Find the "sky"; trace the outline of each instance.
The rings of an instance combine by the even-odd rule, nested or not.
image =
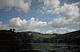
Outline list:
[[[62,34],[78,30],[80,30],[80,9],[79,11],[80,7],[80,0],[0,0],[0,28],[1,30],[14,29],[19,32],[26,31],[31,31],[45,33],[51,33],[49,34],[56,33]]]

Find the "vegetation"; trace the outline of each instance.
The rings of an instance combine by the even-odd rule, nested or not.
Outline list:
[[[23,49],[24,48],[29,49],[27,48],[31,49],[31,45],[27,43],[71,43],[69,44],[73,43],[71,44],[76,44],[80,45],[79,42],[80,44],[80,30],[78,31],[68,33],[64,34],[42,34],[42,33],[27,31],[29,32],[15,32],[14,28],[13,30],[11,29],[9,30],[0,30],[0,51],[3,52],[15,52],[15,50]]]
[[[27,33],[30,35],[34,35],[33,36],[34,39],[45,38],[49,38],[56,37],[56,35],[54,34],[44,34],[36,32],[32,32],[28,31]]]

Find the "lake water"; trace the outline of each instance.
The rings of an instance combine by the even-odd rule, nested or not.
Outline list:
[[[31,49],[22,49],[22,51],[27,52],[25,51],[30,52],[80,52],[80,46],[78,45],[71,45],[64,43],[28,43],[31,45]]]

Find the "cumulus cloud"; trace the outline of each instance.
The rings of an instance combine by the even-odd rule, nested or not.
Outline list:
[[[2,26],[2,22],[0,20],[0,29]]]
[[[10,28],[6,25],[8,24],[2,24],[4,23],[0,21],[0,30],[6,30]]]
[[[80,24],[79,9],[77,5],[79,3],[72,4],[68,4],[64,3],[64,5],[55,9],[54,12],[55,13],[60,15],[60,17],[52,19],[54,20],[48,23],[51,24],[49,25],[56,27],[63,27],[67,26],[71,24]]]
[[[43,10],[44,8],[46,9],[50,9],[53,8],[51,9],[58,7],[60,3],[59,0],[39,0],[39,1],[44,3]]]
[[[40,32],[40,29],[38,28],[36,29],[32,30],[35,32]]]
[[[54,29],[54,31],[52,32],[62,34],[74,31],[76,31],[76,29],[69,29],[65,27],[64,28],[60,28]]]
[[[48,24],[52,26],[53,27],[58,27],[56,28],[64,27],[70,24],[71,24],[72,20],[73,19],[68,19],[67,21],[65,17],[61,17],[59,18],[52,19],[54,20],[48,23]]]
[[[61,0],[40,0],[40,2],[43,2],[42,9],[41,8],[40,13],[45,14],[45,13],[48,14],[58,14],[58,17],[54,18],[53,20],[48,23],[50,25],[54,27],[60,28],[63,27],[73,24],[80,24],[80,19],[79,6],[78,8],[79,2],[75,3],[77,2],[73,3],[75,2],[71,3],[66,3],[65,1],[62,5]],[[71,1],[72,1],[73,0],[71,0]]]
[[[78,17],[79,13],[79,9],[77,5],[78,4],[80,3],[76,3],[70,4],[64,3],[64,5],[55,9],[54,12],[54,13],[58,14],[62,14],[61,13],[65,15],[63,16],[65,16],[68,17],[66,16],[70,17]],[[72,15],[73,15],[74,16],[72,16]]]
[[[53,34],[53,30],[48,30],[44,33]]]
[[[48,24],[45,22],[40,21],[37,19],[33,18],[33,17],[28,20],[22,19],[19,17],[15,18],[13,18],[9,20],[9,26],[16,29],[20,31],[21,30],[32,30],[42,26],[44,26]]]
[[[62,34],[75,31],[78,29],[69,29],[65,27],[63,28],[57,28],[53,30],[49,30],[45,32],[51,34],[55,33]]]
[[[48,24],[46,22],[40,21],[37,19],[36,19],[33,17],[28,20],[22,19],[19,17],[14,18],[10,19],[8,24],[2,24],[4,23],[0,21],[0,29],[3,30],[12,29],[16,29],[16,31],[21,31],[19,32],[24,31],[33,31],[40,32],[39,27],[46,26]]]
[[[17,32],[18,30],[20,32],[24,31],[28,31],[41,32],[39,28],[35,28],[41,26],[45,26],[46,24],[46,22],[41,22],[45,24],[43,25],[39,24],[39,21],[37,20],[38,21],[34,20],[35,22],[35,23],[32,21],[31,23],[31,19],[33,19],[35,18],[28,19],[30,20],[26,20],[22,19],[24,20],[20,19],[20,17],[16,17],[18,18],[11,18],[13,19],[9,20],[9,24],[3,24],[0,20],[0,30],[6,30],[11,28],[15,28]],[[63,28],[57,28],[52,30],[48,30],[43,33],[47,33],[52,34],[55,33],[62,34],[74,31],[78,30],[76,29],[69,29],[65,27]],[[38,24],[36,26],[32,25],[35,24]],[[34,24],[31,25],[30,25],[32,22]],[[17,21],[18,21],[18,22],[17,23]]]
[[[9,9],[13,7],[17,9],[18,10],[26,12],[29,10],[31,4],[31,0],[0,0],[0,8],[8,8]]]
[[[52,12],[55,8],[59,7],[60,1],[58,0],[40,0],[38,1],[43,3],[42,10],[39,10],[43,12],[44,10],[44,13],[52,13]]]
[[[39,2],[42,2],[42,6],[41,6],[41,9],[39,10],[40,11],[40,13],[44,14],[43,13],[46,13],[46,14],[54,14],[54,12],[57,12],[53,10],[57,10],[57,8],[64,7],[62,5],[66,5],[66,4],[64,4],[65,3],[73,4],[73,3],[79,3],[79,0],[64,0],[64,1],[63,0],[39,0]],[[72,3],[69,3],[69,1],[71,1]],[[65,10],[64,8],[63,10]],[[63,3],[63,2],[65,2]],[[66,8],[66,9],[68,9]],[[68,6],[69,6],[69,5]],[[66,10],[67,11],[67,10]]]

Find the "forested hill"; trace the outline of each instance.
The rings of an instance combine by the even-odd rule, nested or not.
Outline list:
[[[9,29],[11,30],[0,30],[0,41],[13,41],[14,40],[15,41],[16,39],[16,42],[22,41],[23,42],[51,42],[49,43],[55,42],[68,42],[69,43],[73,41],[74,43],[74,40],[77,41],[80,39],[80,30],[68,33],[64,34],[58,34],[52,33],[54,34],[44,34],[36,32],[26,31],[28,32],[14,32],[14,28],[13,30]],[[65,40],[66,40],[67,41],[65,41]]]
[[[66,43],[64,42],[68,43],[70,43],[74,44],[72,43],[76,44],[74,43],[80,44],[80,30],[76,31],[64,34],[61,35],[54,38],[58,41],[56,42]]]
[[[21,48],[31,48],[31,46],[28,43],[72,43],[72,44],[79,44],[80,45],[79,43],[80,43],[80,30],[74,32],[66,33],[66,34],[42,34],[42,33],[38,33],[38,32],[31,32],[31,31],[27,31],[27,32],[14,32],[14,30],[0,30],[0,51],[5,51],[6,48],[6,52],[8,51],[9,52],[10,51],[10,52],[14,52],[14,48],[15,50],[21,49]],[[24,44],[24,45],[23,45]],[[9,51],[8,50],[9,50]],[[11,50],[11,51],[10,50]]]

